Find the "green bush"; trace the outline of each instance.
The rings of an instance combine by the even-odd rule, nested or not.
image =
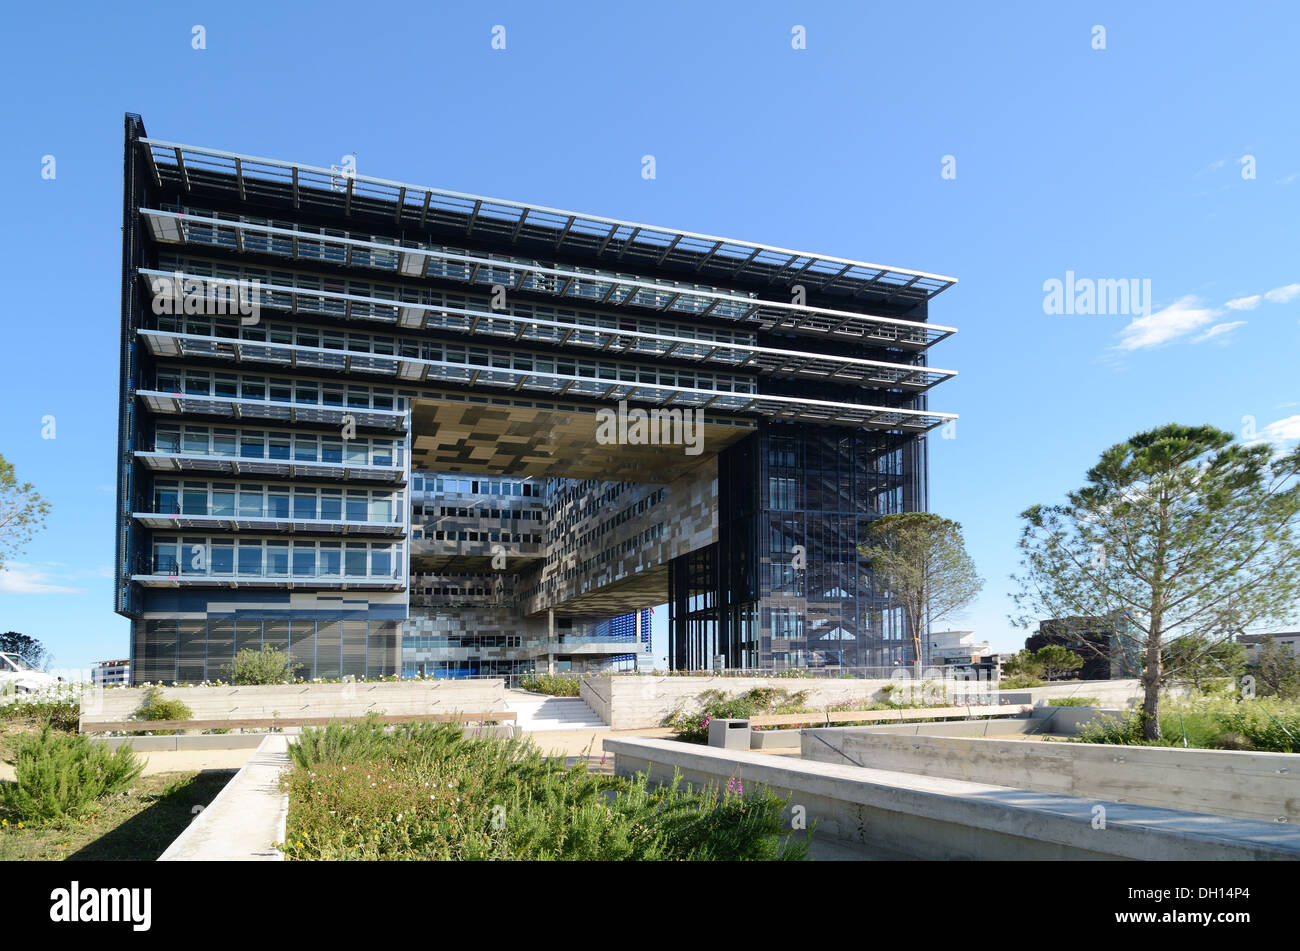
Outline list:
[[[165,698],[161,688],[154,686],[146,689],[139,706],[130,719],[148,721],[185,720],[193,719],[193,711],[182,701]],[[180,732],[176,730],[158,730],[153,732],[159,735],[170,735]]]
[[[1182,747],[1185,739],[1188,748],[1247,750],[1270,752],[1300,752],[1300,704],[1267,698],[1240,701],[1211,694],[1185,700],[1162,702],[1160,719],[1162,738],[1154,742],[1143,739],[1140,712],[1134,711],[1119,719],[1105,715],[1082,727],[1078,738],[1081,742]]]
[[[1003,676],[999,682],[999,689],[1003,690],[1020,689],[1043,686],[1045,682],[1034,676],[1019,674],[1015,674],[1008,676]]]
[[[526,739],[469,739],[453,724],[406,724],[388,733],[374,721],[354,725],[304,730],[301,742],[290,748],[294,766],[285,781],[291,799],[284,853],[290,859],[531,860],[733,860],[806,858],[808,841],[788,836],[787,803],[766,791],[745,793],[739,780],[724,793],[711,787],[696,793],[677,784],[652,789],[643,775],[631,780],[589,774],[583,764],[566,769],[561,758],[546,758]]]
[[[0,807],[15,820],[33,823],[73,819],[93,811],[98,800],[126,789],[141,773],[144,764],[127,745],[111,752],[107,745],[92,742],[86,735],[59,733],[48,723],[43,723],[38,732],[20,735],[12,741],[15,782],[0,784]]]
[[[546,674],[531,674],[521,679],[521,685],[523,689],[535,692],[564,697],[580,697],[580,681],[573,677],[564,677]]]
[[[714,689],[701,692],[698,696],[698,708],[689,712],[682,708],[676,711],[664,721],[664,725],[673,731],[677,739],[688,742],[707,743],[709,721],[713,719],[745,719],[766,714],[809,713],[805,705],[809,691],[790,692],[776,687],[755,687],[735,697],[728,697],[722,690]]]
[[[79,726],[80,706],[79,700],[70,698],[47,699],[20,699],[0,706],[0,719],[12,721],[25,721],[48,722],[57,730],[64,732],[75,732]]]
[[[260,650],[246,648],[236,653],[232,666],[232,682],[237,685],[272,685],[291,682],[295,672],[304,665],[292,663],[288,654],[275,648],[263,646]]]
[[[1048,705],[1054,707],[1098,707],[1100,703],[1099,699],[1094,697],[1063,697],[1059,698],[1048,698]]]

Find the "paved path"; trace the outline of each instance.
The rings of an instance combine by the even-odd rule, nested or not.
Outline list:
[[[289,764],[287,753],[287,737],[283,734],[269,734],[239,772],[160,857],[158,861],[276,861],[284,858],[273,846],[284,838],[287,813],[287,795],[280,789],[280,775]]]

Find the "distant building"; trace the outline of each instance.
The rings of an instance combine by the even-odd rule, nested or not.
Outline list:
[[[989,642],[977,641],[974,631],[943,631],[928,634],[929,646],[928,654],[931,666],[968,666],[978,662],[984,654],[992,651]]]
[[[121,685],[130,684],[130,663],[128,659],[99,661],[91,671],[91,678],[93,683],[102,686]]]
[[[1119,614],[1108,617],[1073,617],[1049,619],[1040,622],[1038,632],[1027,639],[1025,645],[1027,650],[1034,651],[1051,644],[1063,646],[1079,654],[1084,662],[1076,676],[1081,680],[1106,680],[1136,677],[1142,673],[1142,654],[1139,644],[1132,631],[1131,621]]]
[[[1262,644],[1265,638],[1272,638],[1278,645],[1288,648],[1300,657],[1300,632],[1280,632],[1269,634],[1238,634],[1235,640],[1244,646],[1246,650],[1248,663],[1253,664],[1257,662]]]

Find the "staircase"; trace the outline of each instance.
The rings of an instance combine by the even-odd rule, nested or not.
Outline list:
[[[506,710],[517,713],[517,725],[526,732],[570,730],[607,730],[607,725],[579,698],[552,697],[533,694],[525,691],[508,689],[506,693]]]

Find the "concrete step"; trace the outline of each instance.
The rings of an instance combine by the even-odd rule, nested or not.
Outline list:
[[[538,697],[511,691],[507,697],[506,709],[517,713],[517,724],[525,730],[607,729],[607,725],[579,698]]]

